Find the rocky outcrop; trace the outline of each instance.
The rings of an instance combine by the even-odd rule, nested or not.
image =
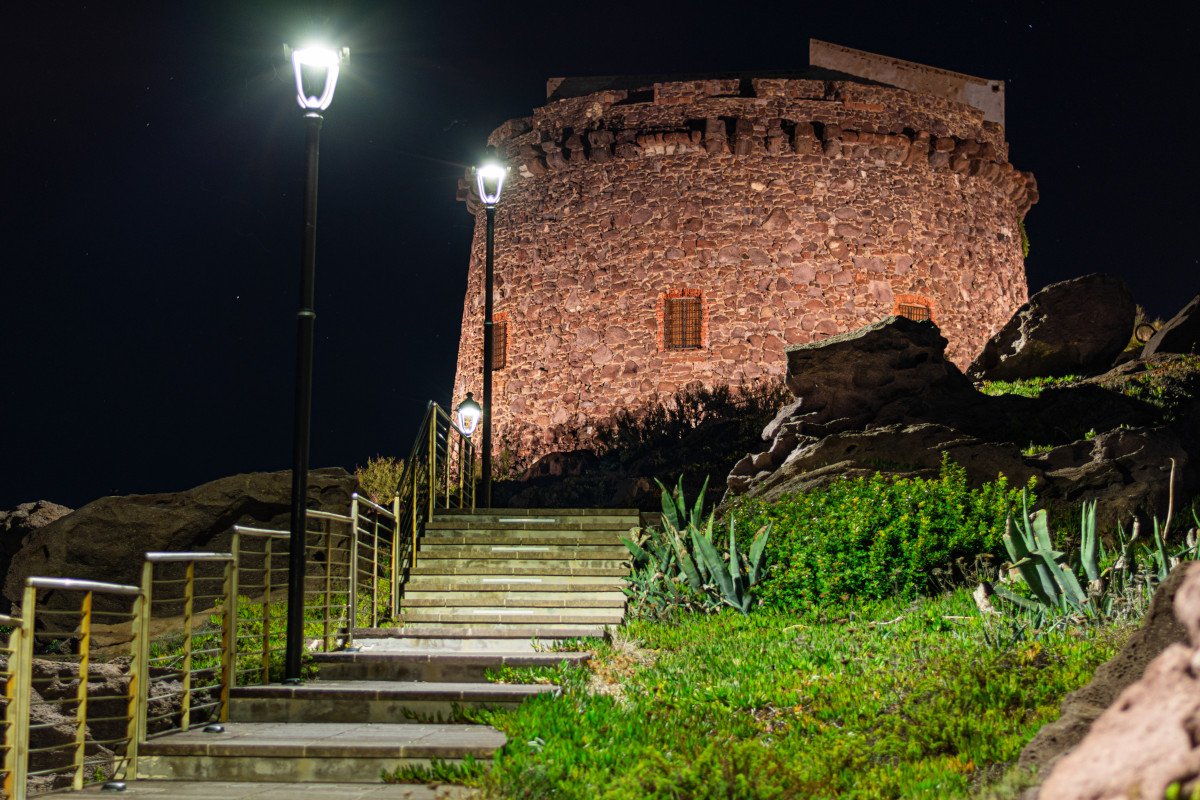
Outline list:
[[[967,373],[978,380],[1011,380],[1107,370],[1131,339],[1137,310],[1132,294],[1122,277],[1109,274],[1094,274],[1050,285],[1031,297],[1002,329],[989,339],[982,352],[969,366]]]
[[[1187,643],[1187,632],[1183,620],[1176,614],[1175,597],[1189,571],[1196,569],[1196,565],[1181,565],[1173,570],[1165,581],[1160,585],[1140,626],[1130,637],[1118,654],[1098,668],[1089,683],[1067,695],[1062,704],[1060,718],[1042,727],[1021,752],[1018,765],[1044,775],[1068,752],[1080,743],[1095,721],[1127,687],[1142,676],[1149,664],[1171,645]]]
[[[1200,353],[1200,295],[1197,295],[1174,317],[1163,325],[1149,340],[1142,351],[1143,358],[1159,353]]]
[[[4,582],[4,596],[9,603],[20,603],[26,577],[34,575],[96,580],[133,585],[139,584],[143,554],[148,551],[229,550],[232,524],[287,529],[290,515],[291,471],[233,475],[178,493],[101,498],[33,532],[24,547],[14,555]],[[308,507],[346,514],[357,480],[341,468],[311,470],[308,488]],[[71,599],[61,593],[50,592],[38,603],[54,609]],[[97,594],[96,607],[102,610],[119,610],[117,606],[108,609],[106,597]]]
[[[1040,499],[1052,505],[1073,506],[1086,499],[1101,500],[1098,522],[1106,529],[1135,516],[1147,518],[1166,509],[1172,458],[1176,468],[1176,488],[1184,497],[1200,483],[1195,466],[1200,445],[1186,419],[1168,426],[1159,408],[1106,387],[1110,381],[1134,379],[1168,362],[1134,362],[1068,388],[1045,390],[1038,398],[982,395],[943,355],[944,341],[933,324],[894,317],[820,343],[788,348],[788,386],[796,396],[762,432],[767,448],[736,463],[728,479],[730,495],[746,494],[772,500],[787,493],[826,485],[843,476],[868,475],[878,471],[931,476],[946,456],[963,466],[976,485],[1003,473],[1013,485],[1033,480]]]
[[[58,519],[72,512],[70,508],[44,500],[21,504],[14,510],[0,513],[0,576],[6,575],[12,558],[18,551],[26,545],[33,532]],[[8,613],[11,609],[11,604],[7,598],[0,596],[0,613]]]
[[[1180,797],[1190,797],[1200,785],[1200,574],[1200,563],[1190,562],[1175,569],[1182,574],[1172,600],[1173,620],[1161,620],[1162,630],[1156,641],[1142,641],[1145,653],[1130,658],[1125,665],[1132,668],[1161,641],[1167,644],[1149,663],[1139,679],[1125,687],[1091,725],[1077,748],[1059,760],[1040,789],[1039,796],[1048,800],[1124,800],[1167,797],[1167,788],[1178,783]],[[1118,674],[1128,646],[1115,660],[1118,666],[1106,671],[1105,678]],[[1182,626],[1188,635],[1185,641],[1174,640]]]

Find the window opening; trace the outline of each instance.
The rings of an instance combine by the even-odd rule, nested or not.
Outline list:
[[[507,361],[507,314],[501,314],[493,315],[493,334],[492,371],[505,369]]]
[[[702,345],[702,302],[700,297],[666,298],[665,315],[665,329],[664,344],[666,350],[677,350],[700,349]]]

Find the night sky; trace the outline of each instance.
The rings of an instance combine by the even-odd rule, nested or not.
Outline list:
[[[178,491],[225,475],[289,468],[304,173],[304,127],[281,46],[318,34],[352,48],[321,138],[312,465],[353,467],[378,454],[406,457],[428,400],[450,405],[472,222],[454,193],[465,166],[477,162],[491,129],[544,103],[546,78],[557,76],[687,73],[805,68],[809,37],[1007,83],[1007,134],[1015,167],[1036,173],[1041,199],[1025,220],[1032,249],[1026,265],[1031,289],[1098,270],[1122,274],[1150,315],[1170,316],[1199,290],[1197,220],[1196,6],[1181,14],[1156,11],[1157,4],[1125,5],[1119,15],[1072,3],[691,3],[169,2],[41,2],[6,9],[8,80],[3,139],[0,349],[3,439],[0,445],[0,511],[39,498],[77,507],[102,495]]]

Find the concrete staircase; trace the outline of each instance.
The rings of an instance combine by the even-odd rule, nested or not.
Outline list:
[[[585,662],[588,652],[545,650],[572,638],[600,636],[623,619],[628,555],[618,537],[639,523],[637,510],[555,510],[483,510],[439,515],[428,524],[404,594],[400,627],[356,630],[357,651],[314,655],[321,677],[298,686],[268,685],[236,688],[231,692],[230,721],[218,733],[195,730],[154,739],[142,747],[138,781],[129,782],[126,797],[163,797],[225,800],[295,798],[297,782],[321,784],[303,793],[333,800],[379,800],[460,797],[460,787],[379,786],[380,773],[405,765],[427,765],[435,758],[443,762],[488,761],[506,741],[504,734],[489,726],[459,723],[463,708],[513,707],[530,698],[560,690],[552,685],[500,684],[486,680],[488,670]]]

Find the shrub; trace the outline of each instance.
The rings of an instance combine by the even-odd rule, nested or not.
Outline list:
[[[974,491],[968,486],[964,468],[944,458],[938,477],[929,479],[885,476],[878,473],[868,478],[842,479],[824,489],[786,496],[773,504],[754,499],[737,501],[733,509],[739,519],[739,535],[747,538],[766,523],[775,525],[768,547],[769,569],[761,584],[760,595],[766,605],[788,610],[850,598],[912,597],[933,592],[956,570],[960,579],[979,555],[998,551],[1008,511],[1020,502],[1020,489],[1009,489],[1004,475]]]
[[[385,506],[392,501],[404,471],[404,460],[377,456],[368,460],[367,465],[355,467],[355,476],[359,483],[360,492],[374,503]]]

